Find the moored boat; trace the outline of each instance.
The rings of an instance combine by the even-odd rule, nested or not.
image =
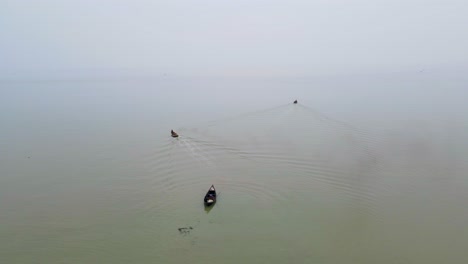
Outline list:
[[[216,202],[216,198],[217,196],[216,191],[214,185],[212,185],[206,194],[204,198],[204,203],[206,206],[210,206],[214,204]]]

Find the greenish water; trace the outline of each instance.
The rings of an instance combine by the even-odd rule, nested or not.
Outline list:
[[[466,123],[444,120],[407,121],[393,117],[383,128],[367,120],[364,127],[345,120],[338,120],[299,101],[298,105],[286,102],[279,104],[259,103],[258,111],[247,112],[245,105],[232,103],[224,113],[222,105],[210,104],[210,98],[200,99],[204,104],[184,106],[189,100],[155,89],[134,89],[134,85],[87,83],[43,83],[39,84],[3,84],[2,115],[2,136],[0,140],[0,263],[255,263],[465,263],[468,259],[466,255],[468,210],[465,203],[468,197]],[[218,201],[211,210],[205,210],[202,198],[212,183],[219,192]],[[181,136],[175,140],[168,134],[174,128]],[[177,229],[187,227],[188,233]]]

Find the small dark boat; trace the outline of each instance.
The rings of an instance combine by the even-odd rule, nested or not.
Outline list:
[[[296,100],[295,99],[294,104],[297,104],[299,102]]]
[[[171,136],[175,138],[179,136],[177,133],[172,130],[171,131]]]
[[[216,197],[217,197],[216,191],[214,185],[212,185],[206,194],[204,198],[204,202],[205,206],[209,206],[213,205],[216,201]]]

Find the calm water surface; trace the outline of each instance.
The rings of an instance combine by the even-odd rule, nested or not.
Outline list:
[[[340,120],[302,103],[261,104],[257,110],[233,103],[228,114],[221,105],[183,107],[187,99],[167,103],[176,98],[173,93],[165,97],[156,89],[136,89],[132,84],[73,83],[3,83],[0,149],[0,263],[204,263],[208,262],[233,263],[467,263],[468,211],[466,204],[468,197],[468,143],[466,123],[448,120],[388,121],[385,127],[368,122],[363,127],[348,120]],[[210,211],[204,208],[202,198],[212,183],[219,192],[218,201]],[[181,135],[176,140],[168,135],[173,128]]]

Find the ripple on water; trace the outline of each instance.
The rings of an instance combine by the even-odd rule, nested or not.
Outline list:
[[[180,137],[176,139],[170,138],[154,151],[142,157],[143,166],[147,169],[148,188],[156,193],[165,193],[173,191],[189,191],[194,188],[203,188],[212,183],[221,187],[236,196],[243,196],[270,202],[278,202],[288,200],[295,192],[307,192],[321,186],[335,192],[337,198],[356,204],[360,210],[368,214],[378,214],[378,203],[379,191],[388,187],[380,178],[388,172],[383,170],[377,147],[385,143],[385,139],[367,131],[330,118],[319,112],[301,105],[285,105],[213,122],[193,128],[179,129]],[[178,200],[168,201],[168,206],[176,205]],[[149,205],[146,210],[154,209],[153,205]]]

